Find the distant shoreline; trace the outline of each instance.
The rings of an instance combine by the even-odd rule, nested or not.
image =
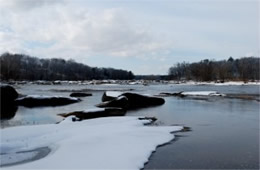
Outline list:
[[[146,85],[166,84],[173,85],[260,85],[260,81],[250,81],[246,82],[242,81],[227,81],[223,82],[217,81],[211,81],[207,82],[203,81],[189,81],[183,80],[179,81],[175,80],[145,80],[141,79],[143,80],[91,80],[75,81],[63,80],[49,81],[45,80],[29,81],[13,81],[15,80],[7,81],[0,81],[0,84],[21,85],[31,84],[42,85]]]

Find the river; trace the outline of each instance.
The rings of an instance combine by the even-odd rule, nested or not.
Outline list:
[[[180,97],[164,97],[166,103],[161,106],[141,109],[126,112],[128,116],[153,116],[157,117],[157,126],[170,125],[182,125],[190,128],[190,131],[177,133],[175,140],[168,144],[158,148],[151,156],[149,162],[145,165],[144,169],[259,169],[259,100],[252,100],[237,98],[216,97],[198,98],[181,98]],[[94,108],[96,104],[100,103],[103,92],[107,90],[128,91],[144,94],[148,94],[157,95],[162,92],[166,92],[170,93],[182,91],[216,91],[226,94],[259,96],[259,86],[251,85],[218,86],[214,85],[176,85],[172,84],[143,86],[144,85],[41,85],[28,84],[24,85],[19,85],[15,86],[18,92],[26,95],[33,94],[53,96],[68,96],[73,91],[91,92],[93,96],[82,98],[81,102],[69,105],[57,107],[43,107],[33,108],[19,107],[14,117],[9,120],[1,121],[1,128],[6,128],[13,126],[56,123],[63,119],[56,114],[84,110]]]

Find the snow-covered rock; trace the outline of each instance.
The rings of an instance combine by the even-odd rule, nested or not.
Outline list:
[[[70,104],[75,103],[81,101],[80,99],[74,97],[70,97],[54,96],[47,96],[33,95],[30,95],[16,99],[16,103],[19,105],[21,105],[26,107],[30,107],[47,106],[58,106]]]
[[[102,102],[108,101],[112,100],[116,98],[122,94],[122,92],[116,91],[108,91],[104,92],[104,93],[102,97]]]
[[[112,107],[110,108],[102,108],[90,109],[82,111],[77,111],[68,113],[60,114],[59,115],[64,117],[75,116],[79,119],[78,120],[90,119],[102,117],[117,116],[124,116],[126,112],[127,111],[121,108],[116,108]]]
[[[102,101],[104,102],[97,105],[95,106],[100,107],[116,107],[128,109],[134,109],[139,108],[152,106],[161,105],[165,103],[165,100],[162,98],[156,97],[149,95],[146,94],[146,95],[134,93],[127,92],[125,93],[120,93],[122,94],[115,92],[105,92],[102,97]]]

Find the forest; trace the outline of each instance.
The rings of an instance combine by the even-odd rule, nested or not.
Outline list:
[[[259,71],[260,73],[260,58],[256,57],[245,57],[238,59],[234,59],[230,56],[228,60],[215,61],[206,59],[199,62],[189,63],[186,62],[178,63],[173,66],[169,68],[168,74],[171,79],[178,80],[184,80],[207,81],[222,81],[220,82],[229,81],[242,81],[246,82],[250,80],[251,81],[259,80],[260,78]]]
[[[90,80],[94,79],[98,80],[102,79],[125,80],[133,79],[134,75],[131,71],[121,70],[122,69],[106,68],[91,67],[84,64],[78,63],[71,59],[67,60],[55,58],[49,59],[41,59],[22,54],[15,54],[5,53],[0,56],[0,66],[1,70],[0,75],[1,80]]]

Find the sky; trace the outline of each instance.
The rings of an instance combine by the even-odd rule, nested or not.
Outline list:
[[[57,58],[72,59],[90,66],[107,67],[130,70],[135,74],[167,74],[169,67],[179,62],[196,62],[205,59],[220,60],[227,59],[231,56],[237,58],[248,56],[259,56],[259,46],[260,0],[254,0],[0,0],[0,54],[5,52],[16,53],[21,53],[42,58]]]

